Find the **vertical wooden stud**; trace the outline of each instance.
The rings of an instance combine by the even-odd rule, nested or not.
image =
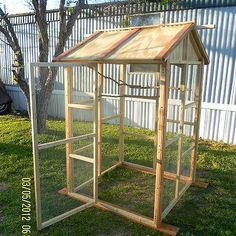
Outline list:
[[[36,100],[35,86],[34,73],[34,69],[32,65],[30,65],[30,78],[29,82],[30,88],[30,96],[31,102],[30,102],[31,122],[32,141],[33,157],[34,178],[35,203],[36,211],[36,217],[38,231],[42,229],[42,225],[41,204],[40,183],[39,169],[38,142],[37,121]]]
[[[66,139],[72,137],[73,135],[72,131],[73,119],[73,115],[72,108],[69,107],[68,104],[72,103],[73,82],[73,72],[72,67],[68,67],[64,68],[64,79],[65,99],[65,135]],[[74,182],[73,184],[74,177],[73,179],[74,167],[74,161],[70,156],[70,155],[72,151],[72,144],[67,142],[66,147],[66,162],[67,182],[67,191],[69,192],[73,192]]]
[[[194,128],[194,132],[193,137],[195,144],[195,146],[192,152],[191,156],[191,160],[190,177],[193,183],[195,181],[196,175],[196,166],[198,151],[198,145],[199,133],[199,129],[201,110],[201,99],[202,91],[203,75],[204,67],[204,63],[203,59],[201,65],[198,65],[197,74],[196,88],[195,93],[195,97],[196,105],[195,109]]]
[[[157,146],[158,132],[158,115],[159,99],[159,87],[158,89],[160,78],[160,66],[158,63],[157,67],[156,80],[155,85],[156,83],[156,100],[155,104],[156,106],[155,111],[156,109],[155,118],[155,135],[154,144],[155,150],[157,150]],[[153,169],[156,169],[157,157],[157,151],[154,155],[153,160]]]
[[[169,70],[169,66],[170,68],[169,62],[166,62],[166,64],[161,64],[160,67],[160,93],[159,106],[157,111],[155,112],[158,112],[158,121],[157,148],[157,153],[156,174],[155,190],[154,207],[154,224],[158,226],[160,226],[161,222],[161,197],[163,185],[163,178],[164,172],[163,167],[163,163],[165,152],[166,129],[166,124],[167,106],[168,92]]]
[[[94,180],[93,189],[93,193],[94,201],[97,202],[98,198],[98,124],[99,126],[98,121],[98,65],[96,65],[94,69],[94,80],[93,87],[94,93],[93,91],[94,107],[94,118],[93,125],[94,135],[94,162],[93,174]]]
[[[98,136],[98,176],[100,176],[102,171],[102,99],[103,81],[103,64],[98,64],[98,100]]]
[[[185,106],[186,88],[186,84],[188,73],[188,65],[183,65],[182,68],[181,86],[180,87],[180,98],[181,102],[180,109],[180,122],[179,131],[180,137],[178,143],[178,151],[177,164],[176,187],[175,194],[175,198],[178,198],[180,189],[179,187],[180,185],[181,165],[182,152],[183,136],[184,124],[185,110]]]
[[[121,164],[124,160],[124,123],[125,105],[125,85],[121,85],[120,88],[120,119],[119,136],[119,162],[121,162]],[[126,81],[126,66],[125,64],[121,64],[120,67],[120,81],[125,83]]]

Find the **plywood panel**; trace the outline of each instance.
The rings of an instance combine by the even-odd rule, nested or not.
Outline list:
[[[171,54],[170,57],[170,61],[175,61],[182,60],[183,58],[183,41],[182,41]]]
[[[129,40],[112,55],[111,55],[105,59],[117,60],[140,59],[146,60],[149,59],[155,59],[160,52],[167,46],[176,35],[179,32],[183,29],[185,25],[176,25],[174,26],[164,26],[152,28],[145,28],[141,31],[133,38]]]
[[[73,59],[88,60],[95,60],[106,51],[114,44],[116,43],[124,37],[130,32],[128,31],[116,31],[114,32],[105,32],[100,35],[89,43],[80,48],[76,51],[63,58],[63,60]]]
[[[186,58],[190,61],[197,61],[201,59],[201,55],[199,51],[200,50],[196,50],[197,46],[195,41],[194,43],[194,38],[192,37],[191,36],[188,44],[188,58]]]

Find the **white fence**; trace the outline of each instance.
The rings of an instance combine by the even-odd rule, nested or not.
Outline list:
[[[202,105],[201,117],[200,126],[200,137],[206,139],[218,141],[222,141],[226,143],[232,144],[236,144],[236,105],[225,105],[214,103],[207,103],[203,102]],[[155,106],[154,101],[137,101],[137,99],[130,98],[126,98],[126,112],[125,121],[126,125],[136,127],[140,127],[154,130],[154,118]],[[59,118],[64,118],[64,94],[62,90],[55,90],[52,96],[49,107],[49,115],[57,116]],[[24,96],[18,87],[8,86],[6,87],[14,101],[15,109],[20,110],[26,110],[26,104]],[[104,117],[115,113],[119,105],[117,98],[105,98],[103,106],[103,115]],[[84,112],[80,118],[82,120],[88,121],[92,118]],[[80,93],[78,94],[84,97],[84,94]],[[115,123],[116,121],[112,121]]]
[[[203,86],[203,94],[202,98],[203,102],[201,119],[200,136],[206,139],[221,141],[231,144],[236,144],[236,26],[236,6],[223,7],[168,11],[161,12],[162,23],[194,20],[198,24],[216,24],[215,30],[204,30],[200,32],[201,37],[210,57],[210,65],[205,68],[205,74]],[[37,39],[37,34],[33,16],[19,16],[11,20],[15,22],[15,24],[25,56],[25,61],[32,62],[37,61],[38,50]],[[84,18],[78,20],[66,48],[72,46],[83,38],[86,34],[90,34],[97,29],[116,27],[120,27],[125,18],[123,14],[110,17]],[[153,122],[149,115],[153,112],[152,103],[144,102],[138,103],[137,101],[127,100],[127,121],[129,125],[134,125],[147,128],[153,128]],[[11,83],[11,66],[13,59],[12,53],[9,47],[0,42],[0,47],[2,51],[0,55],[0,62],[1,68],[0,75],[6,83]],[[25,101],[19,89],[11,86],[7,88],[14,101],[15,107],[20,110],[26,109]],[[53,49],[55,45],[57,32],[57,24],[56,13],[50,13],[52,17],[49,26],[51,45]],[[60,115],[63,111],[60,100],[55,98],[55,103],[50,108],[49,112],[53,112]],[[110,81],[105,81],[105,93],[113,93],[117,90]],[[133,75],[133,80],[140,84],[144,76],[147,78],[150,75]],[[105,73],[113,77],[117,76],[117,71],[114,66],[112,71],[105,69]],[[59,91],[63,86],[63,81],[58,76],[55,87]],[[80,92],[83,85],[83,80],[81,83],[77,83],[75,89]],[[116,103],[114,98],[110,103],[109,109]],[[28,77],[28,66],[26,69],[26,77]],[[54,98],[61,95],[53,95]],[[149,81],[153,81],[151,77]]]

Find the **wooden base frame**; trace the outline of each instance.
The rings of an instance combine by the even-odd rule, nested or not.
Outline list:
[[[114,204],[98,199],[94,206],[99,209],[109,211],[124,217],[136,223],[138,223],[150,228],[169,235],[175,235],[179,232],[179,228],[172,225],[166,224],[162,222],[160,225],[156,225],[153,219],[136,213]],[[191,185],[206,188],[208,184],[198,181],[192,183],[189,177],[183,176],[182,175],[181,182],[186,184],[184,188],[180,192],[178,198],[173,199],[170,203],[162,213],[161,217],[164,219],[177,203],[179,200]],[[114,170],[116,167],[121,166],[139,171],[148,174],[155,175],[155,170],[152,168],[124,161],[123,163],[118,163],[109,168],[101,173],[101,176],[110,171]],[[66,188],[64,188],[58,191],[59,194],[66,195],[72,198],[80,201],[84,203],[90,203],[93,199],[83,194],[75,193],[68,192]],[[178,180],[175,174],[168,172],[164,172],[164,178],[174,181]],[[86,185],[92,182],[92,178],[81,185],[74,189],[77,191],[82,188]]]
[[[179,228],[162,222],[161,224],[157,226],[154,222],[152,218],[147,217],[136,213],[125,209],[117,205],[98,199],[94,206],[99,209],[107,211],[110,211],[116,214],[126,218],[136,223],[141,224],[147,227],[158,231],[166,234],[175,236],[178,232]],[[64,195],[68,195],[67,196],[80,201],[86,204],[90,203],[93,199],[87,196],[81,194],[75,193],[68,193],[65,187],[64,189],[59,191]]]

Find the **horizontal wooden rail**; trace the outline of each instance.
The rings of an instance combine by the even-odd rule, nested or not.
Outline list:
[[[78,186],[74,188],[74,192],[80,191],[79,190],[84,188],[86,186],[92,182],[93,182],[93,178],[90,178],[90,179],[86,181]]]
[[[123,163],[118,162],[120,163],[117,163],[109,168],[105,170],[100,174],[103,175],[108,172],[115,169],[117,167],[121,165]]]
[[[82,100],[78,102],[78,104],[82,104],[91,103],[93,102],[93,98],[89,98],[89,99]]]
[[[178,178],[176,174],[166,171],[164,171],[164,178],[169,179],[167,180],[172,180],[174,181]],[[185,176],[181,175],[180,177],[180,181],[183,183],[187,183],[191,181],[190,177]]]
[[[75,189],[74,187],[74,192],[77,192],[78,191],[93,181],[93,178],[90,178],[90,179],[76,187]],[[99,177],[112,170],[121,165],[121,163],[116,163],[116,164],[112,166],[104,171],[103,171]]]
[[[68,104],[68,107],[73,108],[81,109],[86,110],[93,110],[94,108],[94,106],[93,105],[79,104]]]
[[[153,219],[151,218],[146,217],[133,212],[127,210],[122,208],[122,207],[112,204],[111,203],[100,200],[99,200],[97,204],[102,206],[108,210],[118,214],[125,217],[146,225],[152,228],[156,228],[156,227],[153,222]]]
[[[196,102],[194,101],[195,102],[186,103],[185,106],[185,110],[189,108],[194,108],[196,106]]]
[[[194,61],[180,60],[170,60],[170,64],[175,65],[175,64],[179,64],[182,65],[180,64],[185,65],[197,65],[201,64],[201,61],[196,61],[192,60]]]
[[[189,184],[188,182],[180,192],[178,197],[172,200],[170,203],[165,209],[162,213],[161,216],[162,219],[164,219],[173,208],[177,203],[179,200],[191,185],[191,182],[189,182]]]
[[[178,134],[173,137],[173,138],[166,141],[165,147],[167,147],[174,143],[176,141],[181,137],[181,134]]]
[[[78,152],[80,152],[85,150],[91,147],[93,147],[94,144],[93,143],[89,144],[80,148],[77,149],[72,152],[76,154]]]
[[[85,209],[90,208],[88,207],[94,206],[94,202],[90,200],[85,204],[69,211],[65,213],[55,217],[47,221],[42,223],[41,227],[42,229],[47,227],[64,219],[75,214],[80,212]]]
[[[190,153],[195,147],[194,143],[193,145],[184,152],[182,153],[182,157],[183,157]]]
[[[71,158],[86,162],[93,163],[94,163],[94,159],[92,158],[87,157],[80,155],[74,154],[70,154],[70,156]]]
[[[172,123],[180,124],[179,123],[181,122],[177,120],[167,119],[167,122]],[[194,122],[192,122],[184,121],[184,124],[187,125],[194,125]]]
[[[153,168],[144,166],[137,164],[125,161],[123,161],[122,164],[122,166],[129,168],[145,173],[149,174],[156,175],[156,173],[154,169]]]
[[[155,225],[153,219],[136,213],[125,209],[121,207],[99,199],[95,205],[93,205],[99,209],[110,211],[114,213],[127,218],[135,222],[146,226],[155,230],[159,230],[161,232],[171,235],[176,235],[179,229],[179,228],[176,227],[168,224],[162,223],[159,226]],[[74,199],[84,202],[92,201],[93,199],[87,196],[81,194],[73,193],[68,193],[68,196]]]
[[[143,134],[139,134],[135,133],[124,132],[124,135],[138,137],[147,139],[154,140],[155,138],[155,136],[151,136]]]
[[[113,98],[119,98],[123,97],[128,98],[140,99],[147,100],[155,100],[156,98],[156,96],[148,96],[132,95],[123,95],[125,96],[117,95],[107,94],[103,94],[102,97]]]
[[[68,192],[67,195],[72,198],[76,200],[78,200],[84,203],[90,202],[94,202],[94,199],[92,197],[86,196],[83,194],[83,195],[78,193]]]
[[[95,134],[93,133],[89,133],[91,134],[88,134],[77,136],[70,138],[54,141],[42,144],[40,144],[38,145],[38,149],[40,150],[56,146],[68,143],[72,143],[76,141],[86,139],[92,137],[94,137]]]
[[[153,168],[144,166],[138,164],[132,163],[125,161],[122,164],[122,166],[139,171],[145,173],[153,175],[156,175],[156,171]],[[164,171],[164,178],[174,181],[177,179],[177,175],[173,173],[166,171]],[[181,174],[180,178],[181,182],[186,183],[190,181],[190,178],[186,176],[182,176]]]
[[[134,98],[143,99],[150,100],[154,100],[158,97],[154,96],[147,96],[133,95],[125,95],[126,98]]]
[[[119,115],[110,115],[112,116],[108,116],[103,118],[102,119],[103,122],[108,121],[113,119],[118,118],[121,116]]]

